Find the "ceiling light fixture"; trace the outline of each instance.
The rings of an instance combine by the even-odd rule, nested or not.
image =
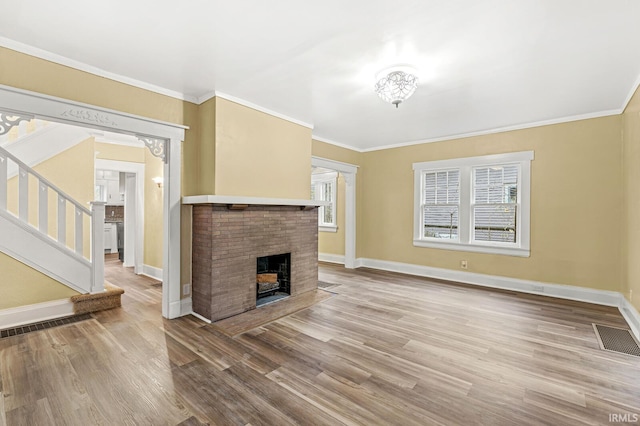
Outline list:
[[[414,68],[406,66],[395,66],[381,71],[376,77],[375,91],[381,99],[397,106],[411,96],[415,91],[418,84],[418,79]]]

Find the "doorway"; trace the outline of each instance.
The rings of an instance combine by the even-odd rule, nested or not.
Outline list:
[[[124,254],[121,259],[124,267],[133,267],[136,274],[146,273],[144,263],[144,204],[145,194],[144,185],[145,167],[144,163],[99,159],[95,159],[96,179],[96,189],[99,185],[99,171],[103,171],[105,177],[109,172],[114,179],[106,179],[106,193],[103,199],[107,204],[105,212],[105,223],[114,223],[116,227],[120,224],[120,229],[116,229],[117,241],[119,242],[116,252]],[[114,181],[116,175],[119,189],[115,192],[109,189],[109,185],[116,186],[110,183]],[[119,214],[117,206],[123,206],[123,213],[120,221]],[[158,273],[151,275],[155,278],[162,279],[154,275]]]
[[[344,206],[338,206],[339,209],[344,209],[344,255],[331,255],[324,257],[321,255],[319,260],[337,263],[343,263],[345,267],[351,269],[356,267],[356,175],[358,170],[358,166],[333,160],[317,157],[312,157],[312,167],[326,175],[335,173],[343,178],[344,184]],[[337,193],[337,186],[335,184],[333,193]],[[329,232],[336,232],[329,229],[332,227],[326,227]],[[316,190],[322,187],[318,186]]]

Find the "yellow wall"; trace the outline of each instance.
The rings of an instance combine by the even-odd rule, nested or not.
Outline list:
[[[69,298],[79,293],[41,273],[0,252],[0,271],[2,271],[2,297],[0,297],[0,310],[49,301]]]
[[[100,159],[118,161],[125,161],[137,163],[145,163],[145,152],[146,148],[129,146],[114,144],[95,142],[94,146],[96,159]]]
[[[216,96],[215,157],[215,194],[219,195],[309,199],[310,191],[309,181],[311,172],[311,129],[238,104]]]
[[[199,106],[188,102],[184,102],[183,123],[190,127],[185,133],[185,139],[182,144],[181,185],[181,192],[183,196],[195,195],[199,195],[198,185],[201,179],[199,174],[200,169],[197,165],[199,158],[199,153],[198,149],[200,134],[200,127]]]
[[[469,272],[619,291],[621,287],[621,238],[623,230],[621,223],[623,200],[621,162],[622,149],[620,116],[608,117],[435,143],[431,143],[364,153],[364,175],[363,231],[358,241],[365,257],[449,269],[459,269],[460,259],[468,260]],[[531,257],[525,258],[416,247],[412,246],[413,224],[413,178],[412,163],[418,162],[510,152],[535,150],[535,159],[532,163],[531,198]]]
[[[159,268],[163,268],[163,188],[159,188],[152,180],[155,177],[162,177],[164,164],[161,159],[154,157],[148,149],[143,148],[145,157],[145,188],[144,211],[145,218],[144,225],[144,264]]]
[[[216,108],[217,98],[214,97],[199,105],[199,137],[198,142],[195,148],[198,150],[198,159],[188,166],[197,169],[198,178],[197,183],[197,188],[198,194],[215,194],[216,189],[215,185],[216,137]]]
[[[322,142],[314,139],[312,142],[312,156],[329,159],[358,166],[361,165],[364,154],[357,151]]]
[[[623,243],[623,256],[625,260],[623,269],[624,283],[623,293],[629,299],[636,309],[640,310],[640,262],[637,261],[640,257],[640,91],[638,89],[622,115],[623,127],[624,153],[623,159],[625,202],[624,222],[625,229]]]
[[[193,205],[182,205],[181,208],[181,278],[181,296],[184,297],[183,290],[183,284],[192,284],[192,271],[191,267],[192,257],[192,219]]]

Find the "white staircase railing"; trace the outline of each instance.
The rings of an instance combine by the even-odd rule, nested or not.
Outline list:
[[[75,274],[71,272],[53,273],[56,278],[63,276],[66,284],[86,292],[95,293],[104,291],[104,236],[105,202],[92,202],[89,210],[5,149],[0,147],[0,216],[21,227],[59,251],[74,259],[83,272]],[[9,179],[8,171],[10,162],[14,163],[18,170],[17,176]],[[49,228],[50,221],[55,227],[54,236]],[[50,198],[55,201],[56,205],[49,205]],[[86,247],[85,238],[91,244]],[[67,215],[69,209],[73,217]],[[85,236],[85,229],[90,231]],[[24,254],[19,257],[25,259]]]

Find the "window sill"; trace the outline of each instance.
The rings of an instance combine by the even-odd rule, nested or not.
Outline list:
[[[486,246],[471,244],[465,244],[454,242],[414,240],[413,245],[417,247],[423,247],[441,249],[483,253],[504,255],[520,257],[530,257],[530,250],[528,249],[512,247]]]
[[[336,233],[337,231],[337,226],[319,226],[318,229],[321,232],[327,232]]]

